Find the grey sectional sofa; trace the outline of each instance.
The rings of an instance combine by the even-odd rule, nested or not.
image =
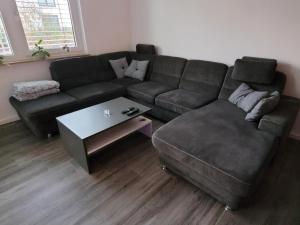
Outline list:
[[[22,119],[37,136],[45,136],[50,133],[58,132],[55,117],[69,112],[121,96],[125,96],[129,98],[152,108],[149,114],[163,121],[168,122],[154,133],[152,139],[154,145],[157,149],[163,166],[182,176],[231,208],[237,208],[253,192],[269,163],[279,147],[283,145],[296,116],[299,106],[299,100],[291,97],[282,97],[280,103],[273,112],[263,117],[257,122],[245,122],[245,113],[227,100],[231,93],[243,82],[232,78],[233,67],[228,68],[225,64],[200,60],[188,60],[177,57],[155,55],[155,50],[153,46],[139,45],[136,52],[117,52],[94,56],[56,61],[51,64],[50,70],[53,79],[60,82],[62,93],[47,96],[34,100],[21,103],[12,97],[10,101]],[[133,59],[150,61],[145,81],[128,78],[117,79],[109,63],[109,59],[116,59],[126,57],[129,62]],[[258,90],[276,90],[281,93],[285,84],[285,75],[279,72],[275,73],[268,84],[262,84],[258,75],[249,85]],[[251,60],[259,62],[268,62],[268,59],[246,57],[242,60]]]

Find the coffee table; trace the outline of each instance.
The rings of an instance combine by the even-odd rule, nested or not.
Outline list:
[[[119,140],[137,131],[142,133],[149,137],[152,135],[152,121],[149,119],[142,116],[142,115],[151,109],[140,104],[123,97],[115,99],[80,110],[61,116],[56,118],[64,147],[77,162],[89,173],[91,173],[90,162],[91,157],[96,153],[98,153],[110,145]],[[140,111],[134,115],[128,116],[121,113],[130,107],[134,107],[139,109]],[[110,113],[106,113],[108,109]]]

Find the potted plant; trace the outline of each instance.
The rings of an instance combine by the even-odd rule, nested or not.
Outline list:
[[[43,41],[44,40],[39,40],[36,44],[35,42],[35,46],[33,50],[32,56],[34,57],[38,57],[40,59],[47,59],[45,58],[50,57],[50,53],[43,47],[41,45]]]

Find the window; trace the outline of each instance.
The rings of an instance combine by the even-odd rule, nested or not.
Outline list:
[[[38,2],[39,6],[50,7],[55,7],[55,0],[38,0]]]
[[[43,40],[42,46],[48,49],[60,49],[66,45],[71,48],[77,46],[75,38],[73,25],[70,10],[69,4],[68,0],[16,0],[17,6],[19,12],[29,49],[34,49],[34,44],[40,40]],[[51,5],[51,8],[44,7]]]
[[[8,56],[13,54],[12,49],[10,45],[10,43],[6,30],[2,17],[1,13],[0,16],[0,55],[3,56]]]
[[[43,15],[42,18],[42,22],[44,30],[48,30],[59,31],[60,29],[59,17],[56,15]]]

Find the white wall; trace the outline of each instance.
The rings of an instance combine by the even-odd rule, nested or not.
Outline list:
[[[97,54],[111,51],[128,50],[130,43],[129,20],[129,5],[128,0],[80,0],[82,12],[82,15],[86,37],[87,51],[91,54]],[[0,66],[0,124],[6,123],[18,119],[15,111],[9,104],[8,99],[11,94],[11,89],[13,82],[20,81],[50,79],[49,66],[49,61],[41,61],[39,62],[34,62],[18,64],[14,64],[10,66]]]
[[[81,4],[83,19],[84,27],[86,35],[86,39],[88,51],[91,54],[97,54],[107,52],[117,51],[124,50],[128,50],[130,46],[130,35],[129,24],[130,20],[129,11],[129,0],[81,0]]]
[[[300,15],[299,11],[300,7],[300,0],[254,0],[250,1],[240,0],[228,0],[224,1],[210,0],[130,0],[131,10],[131,46],[133,49],[136,43],[150,43],[154,44],[158,47],[161,54],[185,57],[190,58],[212,60],[226,63],[230,65],[234,63],[235,59],[245,55],[276,58],[280,61],[279,69],[288,74],[288,81],[284,94],[300,97]],[[300,113],[292,134],[297,135],[300,139]]]

